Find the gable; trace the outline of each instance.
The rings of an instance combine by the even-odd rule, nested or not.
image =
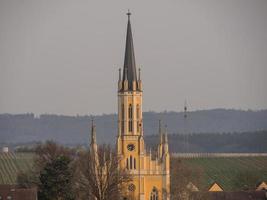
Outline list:
[[[222,187],[220,186],[216,183],[215,183],[214,184],[213,183],[209,189],[207,190],[211,192],[216,192],[223,191]]]
[[[256,191],[265,190],[267,190],[267,185],[264,181],[262,182],[257,186]]]

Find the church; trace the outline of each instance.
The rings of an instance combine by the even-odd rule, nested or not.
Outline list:
[[[139,69],[137,74],[131,26],[130,17],[131,13],[127,12],[128,17],[124,63],[123,70],[119,69],[119,73],[118,88],[117,92],[118,96],[118,123],[117,148],[117,154],[120,159],[119,168],[128,170],[126,171],[131,174],[132,180],[126,187],[125,196],[121,199],[126,200],[170,200],[170,157],[168,147],[168,142],[167,131],[161,128],[161,121],[159,124],[159,143],[156,152],[147,151],[145,145],[143,128],[142,105],[142,97],[143,93],[141,75],[141,70]]]

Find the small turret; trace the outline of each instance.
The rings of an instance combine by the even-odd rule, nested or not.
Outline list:
[[[125,78],[123,80],[123,87],[124,91],[127,91],[128,90],[128,86],[129,86],[128,84],[128,80],[126,75],[125,76]],[[124,69],[124,74],[125,74],[127,74],[128,69],[126,69],[128,68]]]
[[[119,68],[119,75],[118,86],[118,90],[119,92],[122,88],[122,84],[121,73],[121,68]]]
[[[164,154],[165,154],[169,153],[168,142],[167,127],[167,125],[165,125],[164,140],[163,148]]]
[[[98,155],[98,151],[96,139],[96,128],[94,124],[94,120],[92,118],[91,129],[91,135],[90,150],[91,154],[95,160],[95,161],[98,166],[99,162]]]
[[[163,154],[163,137],[161,125],[161,120],[159,120],[159,136],[160,140],[159,138],[158,151],[158,158],[161,159]]]
[[[138,83],[137,87],[138,85],[138,90],[142,91],[142,87],[141,74],[141,70],[139,67],[138,72]]]

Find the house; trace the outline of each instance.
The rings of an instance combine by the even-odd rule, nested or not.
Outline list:
[[[265,190],[267,191],[267,186],[266,182],[263,181],[261,182],[260,183],[256,185],[256,191]]]
[[[37,188],[33,187],[34,188],[21,188],[15,185],[0,185],[0,200],[37,200]]]
[[[208,191],[211,192],[222,192],[223,190],[223,189],[218,183],[214,182],[209,188]]]

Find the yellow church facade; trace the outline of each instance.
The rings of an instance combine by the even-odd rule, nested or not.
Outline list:
[[[152,151],[147,151],[145,145],[143,127],[142,102],[143,91],[140,70],[139,68],[137,75],[132,34],[130,18],[130,13],[128,13],[128,18],[125,53],[123,70],[119,69],[118,92],[118,126],[117,149],[117,153],[120,158],[120,169],[126,169],[132,175],[132,181],[127,184],[124,199],[131,200],[170,200],[170,157],[168,147],[168,141],[166,129],[163,131],[159,123],[159,143],[157,152],[152,155]]]

